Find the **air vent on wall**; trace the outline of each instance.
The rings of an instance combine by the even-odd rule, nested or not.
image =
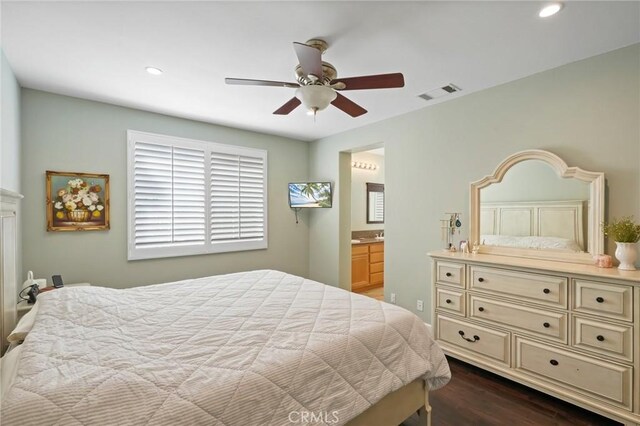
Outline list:
[[[459,87],[453,84],[449,84],[442,87],[430,90],[417,96],[427,101],[445,96],[449,94],[457,92],[461,90]]]

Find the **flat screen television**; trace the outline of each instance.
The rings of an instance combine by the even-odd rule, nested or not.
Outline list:
[[[306,182],[302,183],[288,183],[289,197],[289,204],[291,208],[332,208],[332,191],[331,182]]]

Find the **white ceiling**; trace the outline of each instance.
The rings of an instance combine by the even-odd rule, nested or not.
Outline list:
[[[568,2],[558,15],[543,20],[537,17],[541,2],[344,2],[340,1],[258,2],[53,2],[2,2],[2,47],[22,86],[272,134],[310,141],[428,106],[416,95],[451,82],[462,88],[461,94],[449,95],[450,99],[640,41],[640,2]],[[226,86],[224,77],[294,81],[294,66],[298,63],[291,43],[315,37],[324,38],[331,44],[323,59],[335,65],[341,77],[397,72],[404,72],[406,87],[399,89],[342,92],[370,112],[354,119],[331,106],[314,120],[300,107],[288,116],[275,116],[271,113],[292,97],[295,90],[275,87]],[[162,68],[165,73],[157,78],[144,72],[147,65]]]

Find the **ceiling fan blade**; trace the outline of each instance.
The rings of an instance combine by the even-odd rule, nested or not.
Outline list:
[[[363,108],[354,102],[345,97],[339,93],[337,93],[337,97],[331,104],[353,117],[357,117],[366,113],[367,113],[367,110]]]
[[[293,111],[293,110],[301,104],[301,102],[298,98],[294,97],[291,99],[278,109],[277,110],[273,112],[273,114],[280,115],[286,115]]]
[[[294,88],[298,88],[300,84],[296,83],[286,82],[263,80],[246,79],[232,78],[225,78],[225,83],[232,85],[244,85],[267,86],[281,87]]]
[[[294,48],[300,64],[305,75],[315,75],[319,80],[322,76],[322,63],[320,50],[302,43],[294,42]]]
[[[395,88],[404,87],[404,78],[402,73],[394,73],[390,74],[385,74],[336,79],[331,81],[331,85],[341,83],[345,86],[343,88],[335,87],[338,90],[357,90],[370,89]]]

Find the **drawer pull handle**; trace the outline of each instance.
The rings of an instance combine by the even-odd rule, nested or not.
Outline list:
[[[597,297],[596,300],[598,303],[602,303],[604,302],[604,298],[600,297]]]
[[[597,338],[597,340],[601,342],[605,340],[604,336],[600,335],[599,335],[595,338]]]
[[[483,307],[479,307],[478,309],[480,312],[484,312],[485,309]]]
[[[544,288],[543,291],[544,294],[548,294],[550,293],[550,289],[546,288]]]
[[[559,364],[557,360],[551,359],[550,362],[551,365],[556,366]]]
[[[547,322],[543,323],[543,325],[545,328],[549,328],[550,326],[551,325]]]
[[[480,277],[479,279],[478,277],[478,282],[484,282],[485,281],[484,278]]]
[[[446,277],[451,277],[452,275],[452,273],[448,272],[444,275],[446,275]]]
[[[480,340],[480,337],[476,335],[473,336],[473,339],[465,337],[465,334],[463,330],[459,330],[459,334],[462,338],[468,342],[473,343],[474,343]]]
[[[448,304],[451,304],[452,303],[451,299],[447,299],[444,301]]]

